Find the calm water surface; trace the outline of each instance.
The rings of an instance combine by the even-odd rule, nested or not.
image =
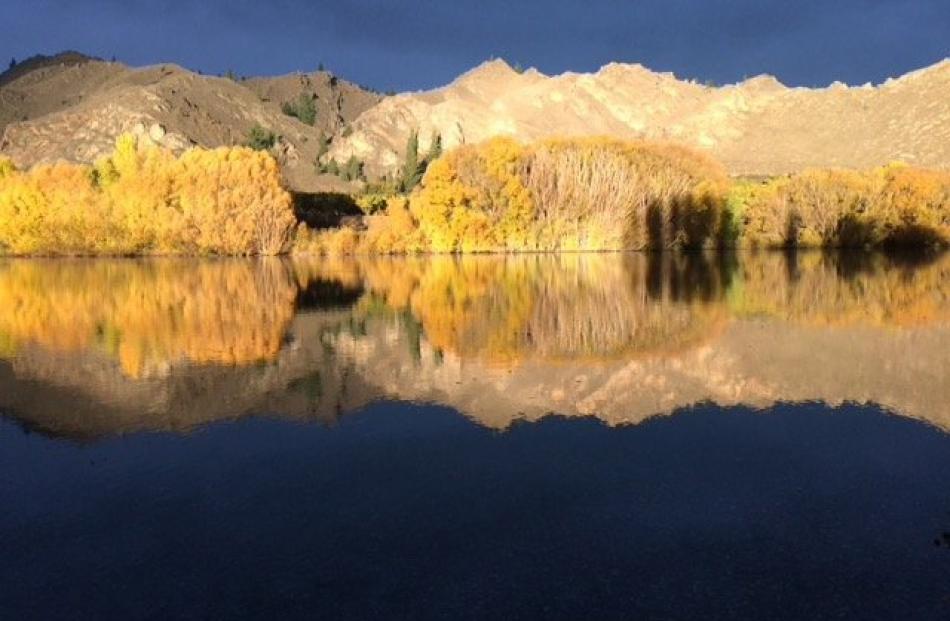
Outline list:
[[[950,258],[802,253],[715,257],[632,254],[348,260],[7,260],[0,268],[0,619],[73,619],[388,618],[949,619],[950,600]]]

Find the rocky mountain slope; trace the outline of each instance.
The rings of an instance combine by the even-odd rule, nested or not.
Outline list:
[[[479,66],[443,88],[387,98],[354,121],[352,135],[335,141],[331,154],[340,160],[352,154],[365,160],[369,171],[386,173],[398,166],[410,131],[417,130],[424,148],[433,132],[440,132],[445,147],[477,142],[501,133],[526,141],[548,136],[604,135],[677,141],[706,150],[721,160],[733,174],[777,174],[809,167],[869,167],[897,160],[928,167],[950,167],[950,59],[876,86],[849,87],[839,83],[820,89],[788,88],[770,76],[758,76],[734,85],[715,87],[678,79],[670,73],[656,73],[636,64],[608,64],[594,74],[567,73],[549,77],[534,70],[518,72],[499,59]]]
[[[264,126],[282,137],[275,149],[290,187],[304,191],[343,189],[339,178],[317,174],[314,164],[322,134],[335,137],[329,155],[341,162],[353,155],[364,161],[369,175],[389,174],[400,166],[409,133],[418,130],[423,150],[435,133],[441,134],[445,148],[505,134],[526,141],[548,136],[595,135],[671,140],[709,151],[737,175],[773,175],[810,167],[867,167],[899,160],[926,167],[950,167],[950,59],[877,86],[850,87],[837,83],[822,89],[788,88],[769,76],[760,76],[732,85],[713,87],[651,71],[638,64],[609,64],[595,73],[546,76],[534,70],[517,72],[500,59],[484,63],[441,89],[384,97],[325,72],[245,79],[204,76],[171,64],[137,68],[69,52],[25,61],[0,76],[0,150],[21,166],[59,159],[90,161],[109,150],[117,133],[138,131],[173,149],[241,143],[253,124]],[[302,94],[313,98],[317,121],[311,127],[280,111],[283,103],[296,101]]]
[[[324,72],[266,78],[238,79],[204,76],[171,64],[134,68],[69,52],[52,57],[40,57],[26,61],[0,76],[0,150],[21,167],[58,159],[88,162],[109,151],[117,135],[124,132],[148,133],[153,140],[176,151],[195,145],[210,147],[240,143],[256,123],[281,136],[276,149],[290,187],[302,190],[321,189],[329,180],[319,178],[313,165],[322,133],[332,134],[382,97]],[[280,111],[282,102],[296,100],[302,93],[313,98],[317,114],[312,127]]]

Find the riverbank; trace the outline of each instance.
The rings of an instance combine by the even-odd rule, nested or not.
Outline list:
[[[950,171],[919,169],[899,164],[868,170],[811,170],[761,181],[729,178],[720,164],[708,156],[677,145],[603,138],[553,139],[525,145],[503,137],[451,150],[430,163],[418,187],[351,202],[364,210],[360,216],[341,218],[339,205],[329,206],[333,217],[321,217],[320,206],[308,205],[305,214],[282,186],[279,167],[271,155],[247,148],[192,149],[177,157],[166,150],[122,136],[113,154],[92,166],[58,163],[18,172],[7,159],[0,161],[0,255],[271,255],[288,253],[309,255],[546,252],[755,248],[932,248],[950,245]]]
[[[757,180],[728,178],[720,165],[707,156],[678,146],[597,138],[550,140],[526,146],[500,137],[478,145],[462,146],[431,164],[420,187],[409,196],[391,196],[382,211],[366,218],[363,227],[344,226],[300,233],[293,248],[297,252],[317,254],[374,254],[436,252],[505,252],[704,249],[708,248],[945,248],[950,242],[950,173],[895,164],[868,170],[807,170],[788,176]]]

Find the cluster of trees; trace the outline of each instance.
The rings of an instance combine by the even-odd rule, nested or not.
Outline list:
[[[282,112],[287,115],[296,118],[305,124],[312,126],[315,124],[317,113],[314,95],[306,92],[301,92],[296,101],[282,103],[281,108]]]
[[[358,203],[372,218],[364,232],[348,229],[298,233],[294,248],[299,252],[368,253],[559,251],[733,247],[830,247],[929,246],[950,244],[950,172],[918,169],[896,164],[867,171],[811,170],[762,182],[732,181],[717,161],[687,148],[666,144],[598,138],[550,139],[527,145],[502,137],[442,153],[440,136],[434,135],[424,156],[420,152],[417,132],[407,142],[403,166],[390,178],[366,188]],[[17,254],[150,253],[274,254],[286,251],[295,223],[289,195],[281,188],[279,166],[269,152],[279,137],[256,125],[248,135],[248,148],[193,149],[178,157],[157,147],[138,144],[133,136],[120,137],[114,153],[90,166],[59,163],[17,172],[11,161],[0,157],[0,252]],[[363,162],[353,155],[342,166],[333,159],[321,164],[330,142],[322,137],[317,166],[350,181],[365,180]]]
[[[318,162],[318,170],[322,173],[335,175],[346,181],[365,181],[364,162],[352,154],[341,166],[334,157],[324,164]]]
[[[736,184],[736,207],[743,215],[744,239],[748,244],[771,247],[859,247],[944,245],[950,242],[950,172],[914,168],[899,163],[869,170],[808,170],[761,184]]]
[[[429,148],[424,156],[420,158],[418,131],[412,131],[407,141],[404,156],[404,161],[398,175],[396,177],[396,190],[400,193],[407,193],[412,191],[422,180],[429,165],[442,155],[442,141],[441,134],[434,132],[430,140]]]
[[[605,139],[549,140],[526,146],[507,138],[497,138],[478,145],[464,145],[420,167],[415,140],[410,141],[401,183],[410,189],[424,172],[424,181],[406,200],[393,198],[382,216],[374,220],[357,247],[368,252],[468,252],[690,247],[714,246],[732,233],[732,224],[726,213],[728,180],[722,168],[709,158],[680,147]]]
[[[440,133],[433,133],[428,150],[424,155],[420,154],[418,132],[414,130],[407,140],[403,162],[396,174],[381,178],[365,189],[364,194],[375,197],[398,194],[407,194],[419,185],[430,163],[442,156],[442,142]],[[329,150],[330,140],[321,134],[316,163],[319,172],[336,175],[347,181],[367,181],[365,170],[365,163],[353,154],[342,164],[332,158],[324,162],[324,158]],[[368,202],[374,205],[379,202],[374,199]],[[347,135],[344,129],[343,136]]]
[[[19,255],[40,254],[182,254],[273,255],[285,251],[296,223],[289,194],[283,189],[277,163],[271,155],[244,147],[189,150],[177,157],[166,149],[139,143],[133,135],[123,135],[117,140],[114,153],[97,161],[93,166],[64,163],[38,165],[27,171],[17,171],[10,161],[0,158],[0,252]]]
[[[374,187],[366,213],[383,212],[362,235],[343,231],[341,244],[329,232],[327,246],[369,253],[656,249],[730,247],[842,247],[943,246],[950,244],[950,172],[919,169],[899,164],[864,171],[810,170],[761,182],[729,179],[722,166],[709,157],[678,145],[599,138],[550,139],[527,145],[502,137],[475,145],[464,145],[440,157],[441,145],[435,136],[429,154],[420,158],[416,132],[409,137],[403,166],[388,187]],[[310,239],[306,247],[311,251],[320,244]]]

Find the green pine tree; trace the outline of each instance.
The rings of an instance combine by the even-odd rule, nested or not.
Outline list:
[[[400,190],[403,192],[410,192],[421,180],[425,170],[425,162],[419,160],[418,145],[418,131],[412,131],[407,141],[406,149],[400,184]]]

